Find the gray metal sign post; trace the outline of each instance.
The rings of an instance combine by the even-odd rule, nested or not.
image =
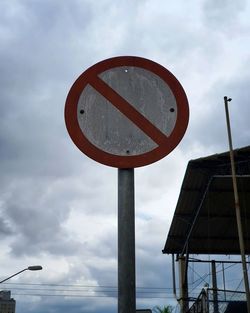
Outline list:
[[[136,310],[136,298],[135,291],[136,287],[135,278],[135,218],[134,183],[134,169],[118,169],[118,313],[134,313]]]

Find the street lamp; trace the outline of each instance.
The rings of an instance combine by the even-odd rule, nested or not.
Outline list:
[[[19,274],[27,270],[33,271],[42,270],[42,266],[38,265],[33,265],[35,266],[29,266],[26,268],[16,273],[1,281],[0,282],[1,283],[2,283]]]

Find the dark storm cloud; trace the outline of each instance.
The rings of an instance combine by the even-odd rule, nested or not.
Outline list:
[[[66,227],[65,224],[69,218],[72,208],[76,207],[82,210],[86,215],[82,217],[80,227],[84,227],[90,217],[95,213],[96,215],[105,213],[106,217],[112,214],[112,204],[108,197],[104,205],[100,205],[97,195],[102,192],[101,187],[93,188],[94,184],[99,185],[100,182],[96,181],[96,175],[94,170],[91,172],[85,172],[80,179],[72,178],[67,176],[63,177],[47,176],[38,175],[34,172],[13,174],[4,181],[8,185],[2,184],[1,210],[13,235],[10,246],[12,254],[20,256],[24,255],[29,256],[35,256],[46,253],[51,255],[66,256],[76,255],[82,251],[84,243],[90,252],[94,254],[93,246],[96,242],[95,238],[91,238],[92,244],[88,243],[85,238],[77,239],[71,234],[75,229],[70,227]],[[109,234],[104,233],[102,237],[104,244],[107,248],[105,254],[113,248],[109,241]],[[108,187],[105,193],[109,193]],[[33,179],[32,174],[35,175]]]
[[[91,246],[90,248],[90,252],[97,256],[97,257],[104,258],[116,259],[117,255],[117,229],[115,228],[113,228],[109,230],[102,234],[102,240],[100,243],[100,245]]]
[[[2,238],[9,235],[13,234],[13,231],[12,231],[10,226],[6,220],[0,217],[0,231]]]
[[[65,171],[72,169],[71,163],[62,157],[70,151],[65,128],[63,118],[63,109],[67,91],[70,85],[66,82],[72,77],[69,77],[69,69],[78,57],[72,58],[76,38],[76,29],[84,36],[91,14],[89,5],[80,6],[72,5],[72,2],[28,1],[22,2],[16,2],[14,6],[10,3],[2,3],[1,13],[3,17],[0,22],[0,27],[5,30],[0,51],[1,62],[0,67],[0,91],[1,95],[0,120],[0,152],[2,174],[14,175],[35,174],[53,176],[61,175]]]
[[[59,199],[56,201],[48,195],[49,193],[49,187],[45,188],[41,182],[37,182],[35,186],[31,186],[30,182],[24,180],[13,187],[8,190],[8,196],[6,196],[2,204],[2,210],[7,219],[15,238],[12,239],[11,248],[12,253],[19,256],[24,254],[29,255],[35,255],[48,252],[52,254],[70,254],[75,253],[77,244],[67,233],[63,228],[62,224],[68,216],[69,212],[63,203]]]
[[[27,0],[25,1],[8,2],[1,2],[1,27],[4,31],[1,52],[9,52],[4,55],[6,61],[11,60],[10,68],[16,65],[17,69],[22,69],[21,75],[32,73],[33,77],[25,77],[28,81],[32,81],[37,78],[48,78],[47,73],[60,74],[56,76],[59,80],[61,73],[60,69],[64,72],[71,67],[75,60],[72,56],[76,44],[82,44],[79,36],[81,33],[83,39],[92,16],[91,8],[87,1],[83,3],[79,1],[31,1]]]
[[[117,307],[115,303],[112,303],[112,300],[108,301],[104,297],[96,298],[95,297],[91,298],[85,297],[81,298],[77,297],[69,298],[64,299],[63,297],[50,297],[48,296],[43,298],[42,297],[43,301],[36,303],[31,304],[30,302],[28,307],[25,303],[24,306],[21,302],[17,302],[17,309],[21,312],[27,312],[45,313],[43,312],[50,313],[65,313],[63,312],[72,313],[77,313],[75,312],[84,313],[98,312],[107,313],[113,313],[117,312]]]

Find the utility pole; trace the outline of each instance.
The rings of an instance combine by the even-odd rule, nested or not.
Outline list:
[[[216,267],[216,263],[213,259],[211,262],[212,281],[213,295],[213,301],[214,313],[219,313],[218,304],[218,295],[217,284]]]
[[[224,99],[226,117],[228,136],[230,155],[231,166],[232,176],[234,195],[236,216],[238,233],[240,249],[241,258],[242,262],[242,266],[244,282],[246,295],[247,305],[247,312],[250,313],[250,301],[249,286],[249,282],[246,263],[245,253],[245,249],[243,235],[241,217],[239,200],[236,176],[234,157],[232,140],[230,122],[228,106],[228,101],[229,103],[232,99],[225,96]]]
[[[179,271],[180,289],[180,303],[181,313],[185,313],[188,309],[189,308],[188,293],[187,271],[187,266],[188,258],[187,254],[186,256],[183,255],[178,257],[179,267]]]

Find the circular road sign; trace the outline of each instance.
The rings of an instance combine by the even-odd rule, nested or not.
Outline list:
[[[66,99],[65,114],[66,127],[72,140],[81,151],[94,160],[103,164],[119,168],[133,168],[147,165],[159,160],[171,152],[178,144],[182,138],[188,125],[189,113],[188,101],[184,90],[179,82],[172,73],[159,64],[144,58],[129,56],[109,58],[94,65],[81,74],[72,86]]]

